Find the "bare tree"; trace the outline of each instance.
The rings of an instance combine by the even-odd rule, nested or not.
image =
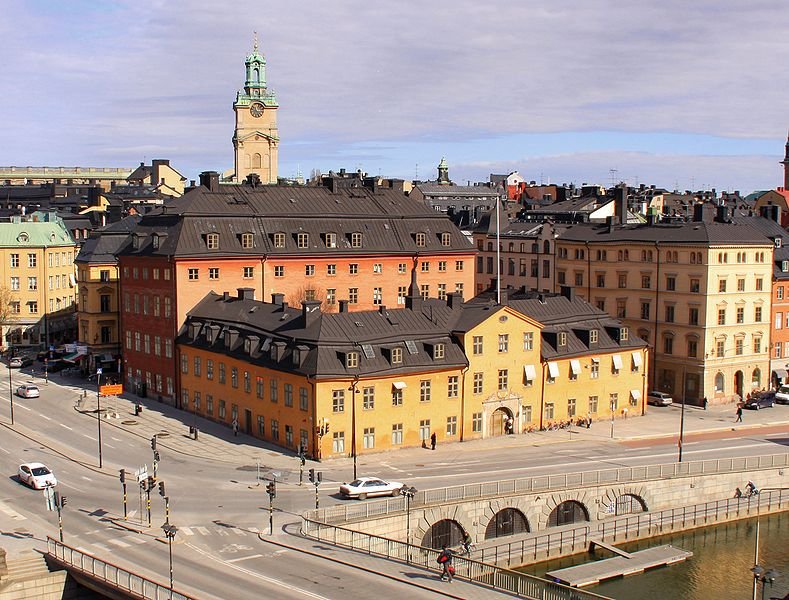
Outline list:
[[[303,300],[313,300],[321,302],[321,311],[328,312],[332,310],[332,306],[327,304],[325,296],[325,291],[312,283],[307,283],[294,290],[287,296],[286,300],[290,306],[300,307]]]
[[[9,287],[2,285],[4,286],[0,286],[0,331],[4,331],[5,335],[1,341],[5,345],[6,338],[10,336],[11,327],[8,327],[8,331],[6,333],[4,330],[6,326],[12,325],[11,317],[12,313],[11,305],[13,298],[13,294]]]

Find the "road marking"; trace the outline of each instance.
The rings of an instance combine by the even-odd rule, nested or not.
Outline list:
[[[4,448],[0,447],[0,450],[6,453],[6,454],[10,454],[10,451],[9,451]]]
[[[147,543],[146,542],[146,540],[133,535],[129,535],[122,538],[131,542],[139,545]]]
[[[92,436],[88,435],[89,434],[82,433],[82,436],[87,438],[93,440]]]
[[[104,552],[110,553],[112,550],[111,548],[104,544],[98,543],[93,543],[92,546]]]
[[[264,555],[259,554],[255,554],[249,556],[238,558],[226,560],[225,562],[230,563],[234,563],[246,560],[263,557],[262,556]]]
[[[106,442],[105,441],[104,445],[110,448],[115,449],[115,446],[112,445]]]
[[[313,598],[317,600],[330,600],[329,598],[289,584],[284,582],[241,567],[230,562],[216,557],[196,546],[187,543],[186,545],[196,552],[216,561],[226,564],[229,567],[246,574],[270,583],[298,593],[303,597]]]
[[[24,405],[24,404],[17,403],[16,402],[15,407],[21,408],[28,411],[32,411],[32,409],[31,408]]]
[[[128,510],[127,517],[131,518],[132,517],[137,513],[137,509],[133,509],[129,511]]]
[[[194,529],[199,533],[202,535],[210,535],[210,534],[209,530],[205,527],[195,527]]]
[[[111,437],[112,440],[117,442],[121,442],[124,440],[115,437]]]
[[[88,477],[83,475],[82,477],[81,475],[81,478],[87,481],[92,481],[92,479]]]
[[[49,417],[38,412],[39,416],[48,421],[52,421],[53,420]]]
[[[233,531],[238,535],[242,536],[246,536],[247,534],[246,532],[239,528],[234,527],[232,530]]]
[[[229,536],[230,534],[227,530],[223,529],[217,529],[215,530],[219,536]]]
[[[104,530],[100,529],[95,529],[97,530],[87,531],[82,534],[84,535],[91,535]]]
[[[194,532],[188,527],[182,527],[178,530],[183,534],[190,536],[194,535]]]
[[[59,425],[71,431],[74,429],[62,423],[59,424]]]

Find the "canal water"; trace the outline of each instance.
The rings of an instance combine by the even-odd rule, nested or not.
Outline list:
[[[584,589],[618,600],[751,600],[753,577],[750,569],[754,566],[755,519],[748,519],[725,524],[618,545],[629,552],[663,544],[670,544],[693,552],[693,557],[682,563],[650,570],[645,573],[612,580]],[[783,598],[789,594],[789,512],[760,517],[759,563],[766,568],[778,570],[778,577],[772,587],[768,584],[763,598]],[[542,577],[549,571],[612,556],[608,551],[598,550],[595,555],[583,554],[538,564],[518,569],[524,572]],[[762,599],[761,584],[758,589],[757,598]]]

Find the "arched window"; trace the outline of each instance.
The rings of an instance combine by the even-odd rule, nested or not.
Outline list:
[[[510,242],[508,248],[509,252],[514,252],[514,242]]]
[[[499,537],[515,535],[522,533],[528,533],[530,530],[527,520],[523,513],[519,510],[511,508],[507,508],[498,512],[489,522],[486,528],[485,535],[485,539],[494,539]]]
[[[753,388],[761,388],[761,372],[759,368],[755,368],[752,373],[752,377],[751,386]]]
[[[725,380],[724,375],[720,372],[718,372],[715,377],[714,384],[715,392],[719,393],[723,393],[725,390]]]
[[[261,168],[262,164],[262,159],[260,154],[259,153],[255,153],[252,158],[252,167],[250,168]]]
[[[253,69],[253,76],[252,80],[256,83],[259,82],[259,70],[257,67]]]
[[[444,519],[432,525],[426,532],[422,540],[422,546],[435,549],[439,549],[445,546],[449,547],[459,545],[463,539],[463,529],[456,521],[448,519]]]
[[[586,509],[580,502],[573,500],[568,500],[558,505],[550,514],[548,522],[548,526],[561,526],[570,524],[581,521],[589,521],[588,513]]]
[[[642,499],[635,495],[631,494],[624,494],[617,497],[616,504],[616,515],[630,514],[644,512],[646,511],[646,507]]]

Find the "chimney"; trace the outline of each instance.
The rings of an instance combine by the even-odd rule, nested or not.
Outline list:
[[[228,291],[224,291],[223,294],[223,301],[227,302],[228,301],[230,300],[230,294]]]
[[[411,281],[409,289],[409,293],[405,300],[405,307],[411,310],[421,310],[422,306],[422,299],[417,280],[417,273],[416,269],[417,261],[414,262],[411,275]]]
[[[628,206],[627,197],[628,189],[626,185],[623,184],[616,188],[615,199],[615,213],[618,218],[618,223],[622,225],[627,224],[627,204]]]
[[[255,293],[254,288],[248,287],[237,288],[238,298],[240,300],[255,300]]]
[[[447,307],[453,310],[459,309],[463,301],[463,297],[461,293],[457,292],[453,292],[447,295]]]
[[[200,185],[206,187],[209,191],[213,192],[217,192],[219,189],[219,176],[218,172],[214,171],[205,171],[200,173],[199,177],[200,181]]]
[[[304,324],[304,329],[308,328],[319,321],[321,317],[321,301],[313,300],[304,300],[302,303],[302,316]]]
[[[573,287],[569,286],[561,286],[560,291],[561,295],[571,301],[575,298],[575,291]]]
[[[272,296],[272,304],[279,305],[277,306],[282,306],[284,302],[284,294],[282,293],[272,293],[271,298]]]
[[[508,289],[506,288],[502,288],[499,293],[500,297],[500,305],[504,306],[508,304]]]
[[[693,204],[693,222],[703,222],[704,207],[704,203]]]
[[[349,311],[349,300],[345,299],[346,300],[339,300],[339,312],[342,313],[348,313]]]
[[[607,233],[612,233],[614,229],[615,220],[615,216],[607,216],[606,219],[606,223]]]
[[[728,207],[724,206],[717,206],[716,220],[717,222],[724,223],[728,222],[729,218]]]
[[[387,311],[386,310],[386,306],[384,305],[379,305],[379,314],[384,315],[386,315]]]

